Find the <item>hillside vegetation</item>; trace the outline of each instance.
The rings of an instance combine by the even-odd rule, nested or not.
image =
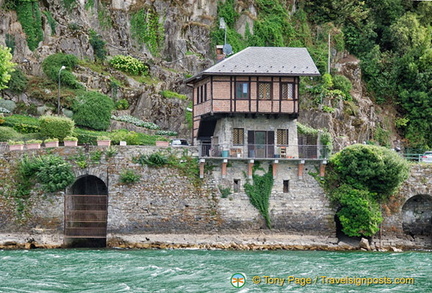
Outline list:
[[[371,97],[377,105],[393,105],[397,112],[396,128],[406,145],[421,151],[432,146],[432,94],[431,90],[432,56],[431,33],[432,3],[400,0],[362,1],[340,0],[262,0],[188,1],[124,1],[121,8],[116,1],[96,1],[58,0],[50,4],[33,0],[4,0],[2,8],[6,17],[6,23],[15,19],[21,24],[24,34],[8,25],[3,44],[8,47],[18,65],[8,81],[8,89],[3,90],[3,101],[0,108],[7,108],[5,99],[16,101],[11,113],[39,115],[56,110],[57,80],[62,82],[61,105],[63,112],[73,118],[78,117],[77,106],[87,91],[98,91],[112,99],[117,108],[147,122],[156,124],[163,130],[188,136],[190,115],[186,110],[191,104],[183,98],[190,92],[183,83],[183,79],[209,66],[214,58],[214,46],[227,40],[235,53],[249,46],[278,46],[307,47],[323,77],[303,80],[302,93],[312,101],[310,105],[319,106],[322,112],[334,113],[332,106],[320,105],[326,97],[341,100],[355,108],[350,92],[352,87],[351,81],[337,73],[332,67],[339,57],[352,54],[360,59],[363,81]],[[64,70],[59,70],[64,62],[56,62],[59,53],[75,55],[77,59]],[[44,109],[22,101],[23,92],[32,101],[42,101]],[[387,135],[380,138],[378,131],[374,140],[383,145],[389,145]],[[220,28],[219,18],[225,19],[226,30]],[[328,64],[329,41],[331,49],[330,69]],[[166,98],[166,92],[172,92],[174,98]],[[86,128],[96,124],[91,121],[85,123]],[[31,68],[20,60],[30,60]],[[171,120],[178,116],[181,122]]]

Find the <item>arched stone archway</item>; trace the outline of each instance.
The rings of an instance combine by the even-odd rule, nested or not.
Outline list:
[[[106,185],[104,181],[97,177],[92,175],[86,175],[79,178],[78,178],[70,188],[68,194],[85,195],[108,195],[108,190]]]
[[[413,236],[432,236],[432,196],[424,194],[419,194],[412,197],[403,205],[402,210],[402,225],[404,233]]]
[[[64,246],[69,247],[106,247],[107,216],[108,189],[104,181],[97,177],[92,175],[85,175],[76,180],[70,188],[65,196]]]

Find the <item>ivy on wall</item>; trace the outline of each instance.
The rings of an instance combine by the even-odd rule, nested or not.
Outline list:
[[[145,44],[151,53],[156,56],[160,54],[159,50],[162,46],[165,37],[163,24],[159,22],[159,16],[155,10],[143,8],[131,14],[131,27],[132,37],[141,44]]]
[[[29,49],[33,51],[37,48],[39,43],[43,40],[43,35],[41,15],[39,4],[37,0],[20,0],[16,2],[16,7],[15,9],[20,23],[27,37],[27,41]]]
[[[319,135],[320,142],[330,154],[331,153],[333,149],[333,145],[332,138],[331,134],[325,130],[319,129],[315,129],[311,127],[304,125],[299,122],[297,122],[296,121],[298,134],[302,134],[309,135],[316,137],[318,137]]]
[[[271,164],[267,173],[262,167],[261,168],[259,163],[256,163],[253,167],[252,184],[248,179],[244,186],[245,192],[249,197],[251,204],[258,210],[265,220],[267,227],[271,230],[271,221],[269,213],[269,201],[274,182],[273,175],[273,170]],[[256,174],[257,170],[264,172],[264,175],[260,175]]]
[[[15,188],[11,188],[2,194],[7,198],[12,198],[15,202],[16,206],[16,210],[19,216],[23,216],[28,206],[32,190],[36,184],[40,184],[40,189],[44,192],[50,193],[62,190],[75,181],[75,176],[72,170],[72,166],[59,156],[53,155],[45,155],[43,156],[24,156],[18,163],[16,167],[15,180]]]

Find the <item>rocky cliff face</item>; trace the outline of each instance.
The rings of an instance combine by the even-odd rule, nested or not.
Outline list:
[[[27,46],[26,37],[15,11],[0,10],[0,44],[5,44],[7,37],[14,39],[14,60],[23,71],[30,76],[44,76],[40,63],[49,55],[60,52],[76,55],[80,59],[94,61],[94,51],[90,41],[90,30],[96,31],[106,43],[107,56],[131,55],[145,62],[150,67],[151,81],[140,83],[106,66],[102,74],[81,65],[74,73],[87,89],[96,90],[119,99],[126,98],[131,105],[129,113],[143,120],[154,122],[162,128],[177,131],[183,136],[189,136],[189,130],[185,120],[185,112],[189,102],[184,100],[163,98],[159,92],[163,90],[169,90],[184,94],[191,94],[183,82],[186,75],[199,72],[213,64],[214,52],[210,39],[210,31],[217,17],[217,0],[96,0],[92,1],[76,0],[45,0],[39,2],[42,18],[43,40],[33,52]],[[353,141],[363,141],[371,138],[377,126],[384,127],[383,115],[377,115],[377,109],[365,94],[361,84],[358,62],[340,62],[339,71],[353,80],[354,88],[353,92],[354,103],[349,104],[339,101],[323,101],[336,109],[334,113],[324,113],[318,110],[310,110],[306,103],[301,116],[301,122],[314,127],[329,129],[336,139],[336,149]],[[140,45],[131,35],[131,15],[141,9],[155,12],[159,17],[159,23],[163,23],[163,29],[165,36],[161,49],[154,55],[146,45]],[[253,32],[253,21],[256,15],[254,0],[236,1],[236,9],[241,15],[235,26],[238,32],[243,33],[247,25]],[[5,91],[3,97],[41,106],[43,102],[37,100],[26,94],[17,95]],[[112,88],[113,79],[122,81],[125,86],[117,89]],[[50,25],[47,13],[51,14],[56,23],[54,31]],[[0,5],[4,4],[6,0],[0,0]]]
[[[392,105],[387,105],[381,106],[374,104],[364,86],[361,79],[360,61],[353,56],[349,55],[336,59],[334,66],[338,73],[348,78],[351,82],[353,86],[351,91],[352,101],[344,101],[340,99],[323,99],[321,107],[311,107],[310,102],[307,98],[303,100],[302,110],[300,114],[299,121],[314,128],[323,129],[327,129],[331,134],[333,138],[334,150],[337,151],[348,145],[355,143],[363,143],[378,140],[379,143],[386,144],[391,147],[401,147],[401,142],[397,134],[394,121],[396,116],[396,112]],[[334,111],[333,113],[323,112],[323,106],[331,107]]]

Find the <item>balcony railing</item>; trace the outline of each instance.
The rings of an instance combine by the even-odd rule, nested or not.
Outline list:
[[[219,157],[242,158],[274,158],[297,159],[327,159],[330,155],[330,151],[326,146],[318,145],[283,145],[261,144],[231,145],[233,146],[205,144],[204,143],[199,146],[199,153],[200,157]]]

